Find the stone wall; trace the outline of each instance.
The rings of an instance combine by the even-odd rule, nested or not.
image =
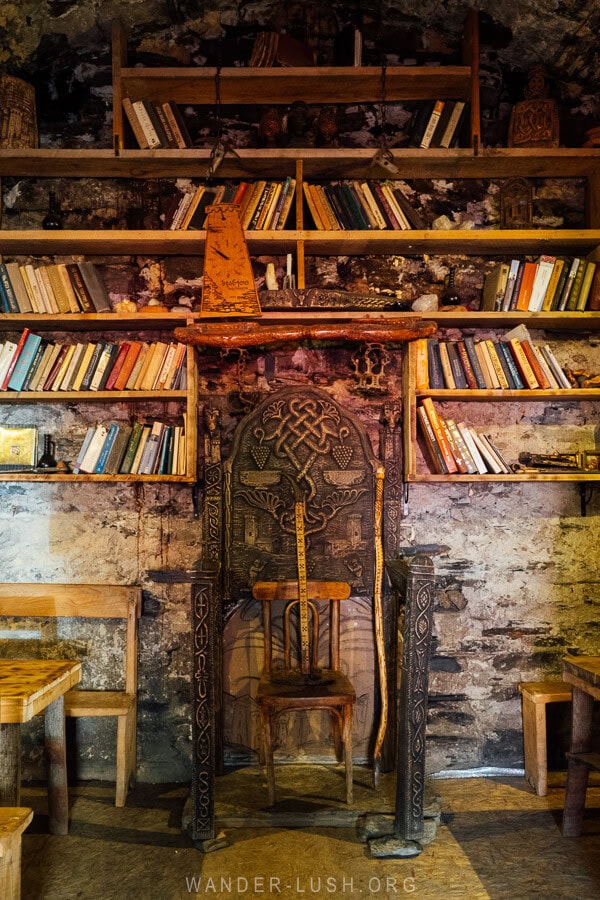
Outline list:
[[[558,675],[564,651],[599,652],[598,498],[596,493],[583,519],[576,485],[492,484],[412,486],[402,532],[404,545],[437,544],[449,549],[435,559],[438,588],[429,724],[428,769],[521,764],[520,721],[517,681]],[[190,488],[183,485],[0,484],[0,555],[4,580],[139,583],[144,586],[144,612],[140,625],[140,699],[138,729],[141,779],[171,781],[189,777],[189,615],[187,587],[153,585],[144,574],[149,569],[187,567],[199,557],[201,532],[193,511]],[[98,22],[93,4],[56,3],[41,20],[37,3],[14,8],[3,27],[11,31],[9,68],[35,82],[41,102],[41,141],[44,146],[110,146],[110,70],[106,27],[112,11],[102,3],[103,20]],[[171,189],[169,181],[149,183],[141,193],[136,183],[3,179],[3,228],[39,227],[51,188],[61,199],[66,227],[124,227],[133,205],[147,227],[158,227],[161,205]],[[308,284],[357,289],[376,288],[404,307],[426,289],[440,293],[449,265],[458,265],[457,286],[467,304],[475,306],[490,258],[359,258],[309,259]],[[600,447],[594,404],[464,404],[455,411],[473,424],[485,424],[513,457],[521,449]],[[84,686],[117,687],[123,634],[113,623],[32,622],[2,624],[0,653],[32,652],[34,639],[41,653],[78,655],[84,662]],[[202,46],[210,50],[210,26],[241,40],[242,25],[226,7],[196,20],[192,2],[152,5],[127,2],[118,5],[132,27],[140,62],[185,52],[197,63]],[[152,294],[171,304],[183,296],[198,301],[202,261],[194,258],[137,258],[99,259],[114,301],[130,294],[142,304]],[[493,226],[498,216],[498,185],[464,181],[408,182],[413,198],[431,225],[439,216],[474,220],[479,227]],[[563,93],[571,123],[587,121],[586,91],[593,91],[593,53],[582,5],[573,4],[562,33],[583,35],[577,50],[562,44],[555,13],[542,4],[548,44],[562,52]],[[127,415],[125,409],[82,404],[58,406],[0,406],[0,421],[35,425],[57,437],[59,455],[70,459],[90,422]],[[378,423],[374,407],[363,403],[336,362],[315,351],[297,351],[292,360],[269,354],[266,369],[270,379],[320,378],[326,389],[346,397],[367,428],[377,453]],[[535,224],[577,226],[583,222],[582,182],[550,180],[535,183]],[[536,25],[530,14],[510,12],[507,4],[495,7],[498,28],[487,31],[506,42],[493,50],[507,85],[522,84],[514,65]],[[254,744],[247,675],[233,665],[226,671],[226,738],[235,756]],[[77,721],[79,772],[100,777],[111,773],[114,756],[114,723],[97,720]],[[219,366],[215,357],[200,357],[201,402],[220,403],[235,385],[234,365]],[[566,335],[559,343],[559,358],[600,370],[597,340]],[[302,734],[304,754],[320,757],[331,752],[326,731]],[[352,126],[357,143],[373,143],[374,114],[364,110]],[[26,729],[30,773],[41,760],[39,722]],[[394,22],[418,23],[407,3],[386,12]],[[360,721],[360,747],[367,746],[374,710],[369,704]],[[458,14],[448,19],[447,45],[456,49]],[[249,14],[256,28],[269,19],[266,3]],[[423,13],[438,28],[441,5],[433,1]],[[393,359],[391,389],[397,396],[400,359]],[[225,638],[233,659],[239,635],[230,629]],[[260,287],[268,258],[253,260]],[[257,366],[254,354],[247,369],[250,386]],[[361,669],[370,668],[370,650],[365,646]],[[518,22],[524,27],[516,36],[506,31]],[[235,418],[224,422],[230,435]],[[175,25],[168,13],[181,13]]]

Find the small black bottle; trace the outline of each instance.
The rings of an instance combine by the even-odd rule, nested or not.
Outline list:
[[[63,220],[60,211],[60,207],[56,199],[55,193],[52,190],[49,194],[48,211],[42,222],[42,228],[45,230],[60,230],[63,226]]]
[[[462,304],[462,301],[456,290],[455,283],[455,271],[456,267],[450,267],[447,277],[445,289],[440,299],[440,306],[457,306]]]
[[[49,434],[44,434],[44,447],[42,455],[37,464],[37,469],[47,469],[56,468],[57,463],[54,455],[55,449],[54,443]]]

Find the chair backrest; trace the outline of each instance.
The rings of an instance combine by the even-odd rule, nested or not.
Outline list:
[[[297,581],[283,581],[281,582],[256,582],[252,588],[253,597],[262,602],[264,635],[265,674],[272,672],[273,658],[272,603],[276,601],[284,601],[283,616],[284,664],[286,669],[292,669],[291,648],[292,611],[299,612],[299,585]],[[320,618],[318,606],[315,601],[329,600],[329,667],[334,670],[339,669],[340,659],[340,601],[349,599],[351,586],[345,582],[307,581],[308,604],[313,634],[310,636],[311,666],[316,669],[318,662],[318,648],[320,628]]]
[[[125,657],[125,690],[129,693],[135,693],[137,686],[137,621],[141,615],[142,593],[138,586],[80,584],[0,583],[0,616],[21,617],[78,618],[117,618],[126,620]]]

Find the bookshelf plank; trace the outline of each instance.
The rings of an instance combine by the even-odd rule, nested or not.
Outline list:
[[[146,482],[185,483],[190,484],[195,483],[196,478],[188,475],[115,475],[71,474],[47,473],[36,472],[32,473],[27,472],[13,473],[0,472],[0,481],[60,482],[64,483],[83,482]]]
[[[513,482],[595,482],[600,481],[600,474],[590,474],[581,472],[575,473],[555,473],[557,474],[528,472],[517,474],[503,474],[470,475],[466,474],[456,475],[422,474],[406,474],[405,479],[408,483],[423,483],[446,482],[458,483],[463,482],[490,482],[494,481]]]
[[[0,176],[35,177],[82,177],[107,178],[206,177],[211,153],[210,148],[163,150],[122,149],[118,154],[111,149],[73,150],[69,149],[41,148],[37,149],[0,149]],[[476,156],[471,148],[427,149],[402,148],[392,150],[393,160],[400,170],[400,178],[423,178],[446,177],[451,173],[453,178],[495,178],[519,175],[527,177],[572,177],[589,176],[597,172],[600,165],[600,150],[588,148],[529,149],[485,148]],[[237,156],[226,155],[219,169],[218,178],[279,177],[293,175],[296,161],[302,159],[306,178],[395,178],[388,171],[371,165],[378,148],[270,149],[236,149]]]
[[[220,95],[222,104],[256,104],[258,97],[267,98],[270,103],[290,103],[295,100],[303,100],[308,103],[347,103],[376,102],[381,99],[381,68],[377,66],[357,67],[329,67],[281,68],[221,68],[220,73]],[[216,68],[210,67],[156,68],[122,67],[121,74],[123,94],[132,100],[147,99],[164,102],[171,100],[177,103],[214,104]],[[387,101],[456,98],[469,100],[471,93],[471,66],[391,66],[386,68],[386,97]]]
[[[576,253],[593,251],[600,246],[600,229],[523,230],[355,231],[330,232],[326,231],[247,231],[246,236],[251,253],[277,253],[290,251],[298,241],[304,241],[306,255],[415,255],[453,252],[465,255],[538,254],[553,250]],[[51,232],[40,230],[0,230],[0,254],[16,254],[84,253],[88,255],[115,255],[147,253],[158,255],[202,255],[205,237],[205,231],[70,230]]]
[[[455,390],[441,389],[422,391],[416,393],[417,398],[428,397],[435,399],[450,401],[480,401],[484,402],[497,401],[534,401],[543,402],[548,399],[557,398],[568,401],[593,400],[600,399],[600,389],[584,389],[580,388],[568,390],[564,389],[538,390],[477,390],[469,389]]]
[[[114,403],[125,402],[160,401],[164,402],[173,400],[184,401],[189,398],[186,390],[170,390],[166,391],[62,391],[30,392],[26,391],[16,392],[0,391],[0,404],[15,403],[23,404],[30,403],[60,403],[70,401],[76,401],[81,403],[94,402],[109,402]]]

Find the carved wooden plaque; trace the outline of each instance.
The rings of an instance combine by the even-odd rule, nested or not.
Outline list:
[[[236,204],[226,203],[207,207],[207,220],[201,316],[206,317],[240,316],[247,317],[256,317],[262,315],[246,241],[239,216],[239,208]]]
[[[309,579],[348,581],[354,594],[372,594],[374,561],[374,491],[376,464],[365,429],[358,420],[339,406],[325,393],[316,388],[285,388],[270,396],[243,420],[237,428],[231,455],[225,466],[226,499],[225,504],[225,603],[234,605],[257,580],[289,580],[298,578],[297,566],[294,486],[300,486],[304,497],[307,570]]]

